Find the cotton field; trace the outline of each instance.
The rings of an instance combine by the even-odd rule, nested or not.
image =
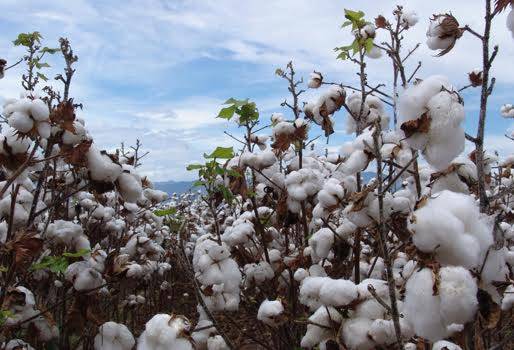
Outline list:
[[[26,52],[16,63],[0,58],[0,87],[17,67],[24,67],[18,90],[11,91],[0,112],[0,349],[190,350],[261,349],[365,350],[370,349],[513,349],[514,339],[514,135],[510,129],[502,130],[510,152],[492,152],[486,145],[486,133],[496,120],[514,118],[513,95],[502,101],[500,110],[489,107],[497,88],[491,70],[503,48],[496,46],[493,24],[500,23],[503,34],[514,35],[514,3],[509,0],[479,0],[484,3],[479,22],[453,16],[450,9],[427,18],[426,36],[417,47],[403,45],[413,28],[423,25],[415,8],[397,6],[382,14],[345,9],[342,30],[351,34],[351,41],[335,48],[334,62],[352,65],[358,84],[322,72],[324,67],[312,67],[312,73],[302,78],[294,61],[278,63],[274,78],[282,83],[284,95],[276,113],[264,114],[252,99],[229,98],[212,117],[227,123],[226,143],[203,155],[203,161],[182,164],[196,179],[190,192],[170,195],[157,189],[141,167],[151,156],[140,142],[106,150],[88,129],[88,114],[73,94],[77,60],[89,52],[75,52],[72,41],[62,37],[57,44],[46,41],[39,32],[21,33],[12,43]],[[424,45],[442,62],[456,50],[463,37],[473,38],[481,66],[469,72],[458,72],[469,81],[463,87],[437,71],[421,70],[423,59],[417,48]],[[380,60],[388,78],[384,82],[368,80],[369,62]],[[45,72],[48,56],[60,59],[62,72],[53,79]],[[342,128],[348,139],[334,145],[329,138]],[[476,103],[480,114],[470,117],[463,106]],[[464,98],[464,91],[475,90],[476,100]],[[474,133],[465,130],[471,118]]]

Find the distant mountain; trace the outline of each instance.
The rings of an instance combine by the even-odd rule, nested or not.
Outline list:
[[[155,182],[153,183],[156,190],[157,189],[163,191],[169,194],[175,193],[179,194],[184,193],[190,190],[192,186],[193,182],[191,181],[167,181],[163,182]]]

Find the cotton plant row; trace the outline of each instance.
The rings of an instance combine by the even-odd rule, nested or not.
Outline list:
[[[222,336],[226,348],[236,348],[234,335],[227,327],[224,315],[230,315],[242,325],[238,332],[249,343],[266,344],[272,348],[366,349],[379,348],[402,348],[465,349],[467,336],[486,347],[502,341],[512,310],[514,252],[512,155],[484,149],[483,134],[466,135],[463,89],[486,86],[487,97],[493,92],[488,67],[469,72],[468,86],[458,87],[443,75],[407,71],[403,62],[415,52],[402,49],[402,38],[419,19],[415,12],[396,7],[391,21],[379,15],[373,23],[366,21],[362,12],[346,10],[346,20],[355,38],[351,45],[337,48],[338,58],[354,63],[360,71],[359,86],[331,82],[319,71],[314,71],[306,85],[320,93],[310,101],[302,101],[302,80],[297,78],[292,62],[275,73],[286,82],[292,97],[282,103],[285,111],[260,119],[257,105],[247,100],[228,99],[218,116],[240,127],[242,136],[230,135],[244,145],[240,150],[220,147],[206,157],[206,163],[189,165],[189,170],[198,170],[198,183],[205,191],[197,201],[196,214],[188,214],[195,231],[186,244],[201,301],[198,307],[209,311],[211,331]],[[451,55],[462,35],[473,35],[484,44],[487,39],[449,14],[432,15],[427,33],[427,46],[441,55]],[[397,85],[373,84],[366,79],[366,60],[391,58]],[[356,136],[331,154],[313,137],[319,128],[326,137],[333,134],[336,122],[346,126],[346,132]],[[511,3],[499,1],[495,7],[487,7],[486,21],[491,21]],[[260,332],[246,331],[248,312],[259,322]],[[506,103],[498,114],[511,118],[512,106]],[[383,32],[392,37],[392,43],[378,40]],[[467,140],[475,149],[464,152]],[[372,171],[374,177],[367,182],[364,175]],[[492,63],[497,49],[486,58]],[[480,120],[485,123],[485,111]]]

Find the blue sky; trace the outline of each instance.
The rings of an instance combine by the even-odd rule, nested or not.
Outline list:
[[[475,38],[465,35],[451,53],[442,58],[435,58],[424,44],[428,18],[434,13],[451,11],[461,22],[481,31],[482,1],[384,1],[328,0],[321,1],[295,0],[242,1],[229,0],[129,0],[125,1],[63,0],[45,1],[3,0],[0,4],[0,56],[12,62],[22,55],[22,50],[12,47],[11,41],[20,32],[39,31],[45,36],[45,45],[54,46],[60,36],[68,36],[79,57],[72,95],[86,107],[80,114],[100,147],[111,149],[123,141],[130,145],[138,137],[150,153],[142,169],[154,180],[187,180],[195,175],[185,172],[185,164],[201,159],[202,154],[219,145],[232,145],[232,141],[222,133],[227,128],[235,132],[233,126],[215,118],[222,102],[229,97],[250,98],[257,102],[263,119],[268,120],[270,113],[282,111],[280,104],[287,96],[286,85],[273,73],[277,67],[284,67],[290,59],[295,62],[300,76],[307,77],[312,70],[322,71],[327,80],[352,84],[356,81],[355,68],[351,63],[336,61],[332,48],[350,42],[349,34],[340,29],[344,8],[362,9],[370,19],[379,14],[389,17],[395,4],[399,3],[418,12],[421,21],[406,33],[406,48],[412,48],[418,41],[423,44],[411,61],[412,67],[421,59],[424,65],[418,74],[420,78],[435,74],[446,74],[458,88],[466,84],[466,73],[480,65],[480,48]],[[505,14],[501,14],[493,28],[493,41],[501,46],[493,72],[497,79],[497,86],[491,99],[487,137],[487,146],[504,154],[513,150],[513,143],[502,135],[513,128],[512,121],[499,117],[499,106],[504,103],[512,103],[514,42],[505,25]],[[475,132],[479,101],[478,90],[469,90],[464,94],[466,110],[466,129],[471,133]],[[11,70],[0,83],[0,99],[19,96],[21,68]],[[369,83],[389,82],[391,71],[387,57],[369,63]],[[349,138],[342,131],[346,113],[340,112],[336,115],[336,134],[330,141],[332,150]],[[47,75],[54,75],[62,61],[55,59]],[[306,101],[315,98],[317,91],[309,91],[304,97]],[[317,136],[320,132],[314,129],[311,136]]]

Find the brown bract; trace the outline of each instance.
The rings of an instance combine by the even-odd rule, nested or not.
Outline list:
[[[384,16],[380,15],[379,16],[375,18],[375,24],[376,28],[386,28],[386,27],[388,24],[388,22]]]
[[[478,72],[472,72],[468,73],[468,76],[471,86],[476,87],[481,86],[483,82],[482,71]]]
[[[69,100],[61,102],[50,114],[50,120],[55,124],[60,126],[64,130],[66,130],[72,133],[75,133],[75,128],[73,124],[75,120],[75,110],[73,102],[73,99],[69,99]]]
[[[426,133],[430,130],[431,118],[428,113],[424,113],[421,117],[415,120],[410,120],[403,123],[400,128],[404,133],[407,139],[416,133]]]
[[[63,155],[66,162],[71,165],[76,166],[83,167],[87,166],[87,153],[92,144],[92,140],[86,140],[74,146],[65,145],[61,146],[61,152]]]

